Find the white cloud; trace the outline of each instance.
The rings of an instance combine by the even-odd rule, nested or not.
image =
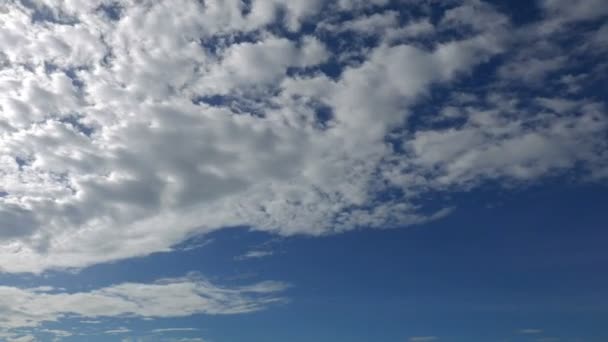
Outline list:
[[[22,335],[24,336],[14,337],[8,337],[7,340],[9,342],[35,342],[36,340],[35,336],[31,335]]]
[[[84,292],[43,292],[4,286],[0,287],[0,329],[11,329],[23,327],[35,327],[45,322],[57,321],[67,316],[88,319],[111,317],[127,317],[148,318],[179,317],[200,314],[221,315],[246,313],[261,310],[270,305],[283,302],[280,292],[285,289],[285,285],[277,282],[264,282],[242,287],[230,288],[219,287],[201,279],[187,277],[175,279],[164,279],[152,284],[126,283]],[[104,331],[108,334],[118,334],[130,332],[126,327]],[[46,331],[56,335],[56,331]]]
[[[527,329],[523,329],[519,330],[519,333],[522,334],[539,334],[543,333],[543,330],[539,329],[533,329],[529,328]]]
[[[605,1],[599,0],[585,0],[574,3],[564,0],[544,0],[540,2],[541,8],[549,15],[557,19],[562,23],[566,23],[574,21],[599,19],[598,18],[608,15],[608,6]]]
[[[486,2],[478,0],[466,0],[461,6],[457,6],[446,11],[446,12],[442,19],[442,26],[462,28],[463,26],[468,27],[480,32],[484,32],[490,30],[494,30],[507,27],[509,23],[509,18],[496,10],[493,6]]]
[[[565,116],[563,112],[557,113],[541,112],[535,115],[531,113],[520,113],[518,119],[512,119],[517,114],[507,111],[487,111],[471,108],[467,124],[458,129],[452,128],[445,130],[419,131],[409,145],[414,156],[415,163],[425,168],[438,170],[432,181],[448,185],[474,182],[480,179],[505,177],[521,180],[530,180],[557,170],[571,168],[579,161],[593,159],[593,151],[606,148],[605,142],[600,138],[608,125],[608,121],[603,115],[603,106],[589,104],[581,108],[566,108],[577,115]]]
[[[505,78],[512,80],[522,81],[530,83],[536,83],[540,84],[549,73],[563,69],[567,61],[566,56],[557,56],[546,58],[545,59],[536,57],[522,56],[521,60],[514,60],[502,66],[500,71],[500,75]]]
[[[0,12],[0,44],[6,48],[0,56],[0,244],[0,269],[5,272],[40,272],[52,268],[78,268],[109,261],[168,251],[189,237],[236,225],[286,235],[319,235],[366,227],[394,227],[425,222],[445,216],[451,206],[431,212],[417,204],[416,198],[430,190],[466,189],[484,180],[501,177],[528,181],[582,164],[598,179],[608,173],[608,161],[600,131],[606,126],[602,104],[590,99],[582,101],[544,94],[528,109],[509,107],[518,94],[504,93],[504,82],[541,80],[567,63],[552,48],[512,53],[526,30],[512,32],[508,18],[483,2],[469,1],[454,6],[434,25],[426,17],[401,24],[402,15],[385,10],[369,15],[363,8],[387,5],[387,1],[340,1],[332,5],[321,1],[252,1],[249,7],[241,1],[154,0],[117,2],[119,19],[98,9],[109,1],[72,1],[36,0],[30,8],[18,3],[5,3]],[[465,119],[464,125],[443,127],[409,127],[412,120],[421,118],[412,106],[420,104],[434,87],[448,87],[468,77],[475,69],[501,53],[507,60],[498,83],[488,86],[495,94],[478,96],[482,103],[445,103],[459,109],[441,117]],[[323,38],[332,31],[294,35],[308,21],[334,22],[345,11],[352,11],[348,30],[373,29],[380,41],[338,53]],[[341,63],[335,76],[324,75],[318,65]],[[404,198],[385,199],[381,194],[391,187],[403,192]],[[405,151],[398,153],[388,141],[396,135]],[[32,21],[36,8],[46,8],[42,19]],[[568,86],[583,88],[582,80],[571,79]],[[283,25],[284,31],[267,27],[271,24]]]
[[[55,341],[57,341],[65,337],[69,337],[74,335],[74,333],[66,330],[54,329],[41,329],[40,331],[44,333],[50,334],[54,336],[55,336],[54,342]]]
[[[389,29],[399,26],[399,13],[395,11],[388,11],[381,13],[376,13],[366,16],[356,18],[345,22],[341,22],[334,24],[332,23],[322,24],[322,28],[333,31],[340,32],[352,31],[364,35],[375,35],[382,34]]]
[[[118,334],[123,334],[131,332],[131,330],[125,327],[120,327],[118,328],[104,331],[105,334],[111,334],[109,335]]]
[[[246,253],[235,258],[236,260],[257,259],[267,257],[273,255],[274,253],[273,251],[263,250],[251,250]]]
[[[384,37],[387,42],[391,43],[397,42],[401,40],[413,39],[417,38],[426,37],[435,32],[435,27],[429,20],[425,18],[426,19],[419,19],[415,21],[409,23],[401,27],[388,29]]]
[[[36,342],[36,337],[32,335],[22,335],[24,336],[14,337],[8,337],[7,340],[9,342]]]
[[[265,88],[283,78],[288,67],[304,67],[319,64],[327,58],[327,53],[322,44],[316,38],[304,37],[301,43],[301,47],[297,47],[295,42],[283,38],[270,37],[262,41],[254,43],[235,44],[226,49],[219,63],[210,68],[209,72],[192,86],[196,94],[226,94],[236,91],[246,91],[255,88]]]
[[[155,333],[165,333],[180,332],[197,331],[200,329],[194,328],[163,328],[161,329],[155,329],[150,332]]]

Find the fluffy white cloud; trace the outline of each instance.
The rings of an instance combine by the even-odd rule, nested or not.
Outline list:
[[[432,213],[418,205],[415,198],[429,190],[465,189],[486,179],[502,177],[527,181],[581,164],[598,179],[608,172],[603,131],[607,127],[602,101],[540,96],[531,107],[513,107],[504,82],[533,83],[569,63],[550,48],[513,53],[509,48],[552,34],[536,27],[533,38],[523,38],[523,31],[511,30],[508,18],[483,1],[454,2],[441,20],[431,23],[427,17],[409,20],[389,9],[370,15],[368,6],[380,8],[389,1],[341,1],[332,4],[322,1],[129,1],[39,0],[26,3],[5,2],[0,5],[0,258],[2,272],[39,272],[51,268],[77,268],[103,262],[168,250],[188,237],[227,227],[244,226],[285,235],[298,234],[319,235],[362,227],[403,226],[440,218],[449,212],[449,207]],[[429,120],[414,109],[437,87],[447,88],[471,75],[477,67],[502,54],[508,59],[491,88],[494,94],[479,94],[483,103],[445,103],[445,108]],[[344,41],[343,33],[372,30],[375,43]],[[460,119],[458,124],[436,127],[411,123]],[[337,18],[348,10],[351,19],[339,30]],[[322,22],[315,30],[297,33],[305,23]],[[585,87],[574,75],[567,80],[571,89]],[[401,5],[428,8],[429,2],[404,1]],[[563,16],[552,4],[546,5],[552,19]],[[383,192],[397,189],[403,197],[383,198]],[[324,75],[325,68],[336,68],[335,75]],[[398,141],[402,152],[388,141]]]
[[[279,81],[285,76],[288,67],[304,67],[316,65],[324,61],[328,57],[323,44],[316,39],[309,37],[302,38],[300,47],[296,46],[296,42],[283,38],[269,37],[261,41],[253,43],[244,43],[232,45],[224,51],[220,62],[210,67],[207,74],[198,79],[192,90],[194,94],[205,95],[229,94],[236,91],[240,92],[249,91],[253,88],[265,89],[270,85]]]
[[[520,108],[513,108],[522,111],[518,119],[513,119],[518,113],[507,111],[486,111],[474,108],[468,108],[469,114],[468,123],[458,128],[417,132],[414,139],[408,143],[415,158],[415,163],[427,169],[439,170],[434,176],[433,181],[446,184],[474,182],[479,179],[506,177],[524,180],[529,180],[558,169],[573,168],[577,162],[594,159],[594,151],[603,150],[608,147],[602,137],[608,127],[608,121],[604,114],[605,108],[598,104],[586,104],[581,107],[569,108],[573,115],[564,115],[568,112],[539,111],[537,115],[525,112]]]
[[[121,284],[84,292],[75,292],[71,293],[58,290],[43,291],[32,289],[23,289],[5,286],[0,286],[0,329],[4,330],[27,327],[35,327],[45,322],[57,321],[68,316],[86,318],[121,317],[155,318],[188,316],[195,314],[221,315],[246,313],[261,310],[270,305],[283,302],[280,292],[285,289],[285,285],[277,282],[264,282],[242,287],[232,288],[220,287],[195,277],[164,279],[152,284],[130,283]],[[108,334],[115,334],[129,332],[127,328],[118,328],[104,332]],[[66,332],[45,330],[41,332],[64,336]]]

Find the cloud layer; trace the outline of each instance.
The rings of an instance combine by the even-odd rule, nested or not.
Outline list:
[[[227,227],[246,226],[283,235],[301,234],[318,235],[365,227],[395,227],[425,222],[448,214],[451,203],[430,210],[418,198],[432,191],[466,191],[490,179],[522,184],[575,169],[580,179],[601,181],[608,176],[606,99],[591,91],[607,68],[600,62],[608,50],[598,21],[606,15],[608,7],[601,1],[585,1],[573,11],[567,1],[540,1],[543,20],[515,27],[510,17],[482,1],[378,1],[175,1],[36,0],[24,2],[0,1],[0,269],[5,272],[39,272],[51,268],[73,268],[167,250],[194,235]],[[441,7],[441,18],[432,18],[430,8]]]
[[[71,293],[61,289],[43,288],[22,289],[14,287],[0,286],[0,306],[2,313],[0,320],[0,330],[31,327],[38,327],[41,323],[54,322],[66,317],[85,319],[112,317],[158,318],[180,317],[198,314],[220,315],[248,313],[264,309],[270,305],[286,301],[279,295],[286,288],[286,284],[275,282],[263,282],[244,287],[232,288],[220,287],[196,277],[186,277],[174,279],[163,279],[151,284],[126,283],[88,291]],[[118,330],[105,333],[118,333]]]

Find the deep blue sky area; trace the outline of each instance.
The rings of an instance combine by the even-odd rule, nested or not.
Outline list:
[[[202,329],[185,335],[194,336],[203,335],[213,341],[393,341],[402,341],[411,336],[433,336],[450,341],[529,341],[558,336],[563,341],[603,341],[607,339],[606,328],[608,275],[605,271],[608,257],[605,251],[608,193],[606,187],[589,184],[576,186],[554,182],[514,192],[490,191],[454,195],[459,208],[447,218],[428,224],[400,229],[363,230],[318,238],[293,237],[281,238],[240,228],[210,234],[206,244],[196,249],[91,267],[73,275],[51,273],[45,283],[75,291],[122,282],[147,282],[163,277],[179,276],[192,271],[200,272],[209,278],[227,284],[247,283],[259,279],[280,279],[292,285],[287,292],[291,301],[263,312],[233,316],[209,316],[203,315],[165,320],[115,319],[104,321],[102,331],[128,324],[134,337],[153,329],[182,327]],[[275,254],[259,259],[235,260],[239,255],[256,246],[264,246]],[[68,328],[76,322],[68,320],[65,324],[49,324],[54,328]],[[105,341],[108,336],[92,334],[90,341]],[[520,333],[525,329],[543,330],[533,334]]]

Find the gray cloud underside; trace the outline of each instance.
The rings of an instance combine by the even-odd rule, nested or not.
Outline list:
[[[579,33],[584,42],[572,50],[551,42],[572,24],[596,20],[607,14],[605,1],[587,1],[569,11],[570,2],[543,1],[544,21],[514,28],[506,16],[481,1],[453,2],[452,7],[437,24],[427,18],[403,19],[393,10],[366,16],[364,6],[385,6],[389,1],[252,1],[247,9],[242,1],[83,1],[35,0],[28,7],[11,1],[0,2],[0,257],[0,268],[6,272],[39,272],[51,268],[71,268],[164,251],[191,236],[231,226],[246,226],[283,235],[300,234],[319,235],[362,227],[405,226],[445,216],[450,208],[430,212],[416,201],[427,192],[469,190],[487,179],[527,182],[575,168],[581,168],[584,179],[602,180],[608,176],[605,101],[580,95],[607,66],[593,63],[589,73],[576,72],[576,58],[606,56],[605,27]],[[426,100],[432,87],[446,87],[466,79],[481,65],[498,56],[506,60],[483,89],[451,89],[446,99],[436,103],[433,113],[421,115],[415,107]],[[377,38],[376,46],[356,44],[344,51],[336,51],[321,38],[348,32]],[[319,66],[337,62],[342,70],[337,78],[325,75]],[[318,22],[316,33],[293,36],[305,21]],[[341,24],[336,13],[351,11],[353,19]],[[403,5],[425,9],[429,2],[403,1]],[[389,200],[380,194],[397,189],[403,196]],[[562,70],[574,70],[558,78],[550,76]],[[542,93],[547,84],[561,91]],[[281,18],[283,31],[271,29]],[[512,90],[515,84],[528,95]]]

